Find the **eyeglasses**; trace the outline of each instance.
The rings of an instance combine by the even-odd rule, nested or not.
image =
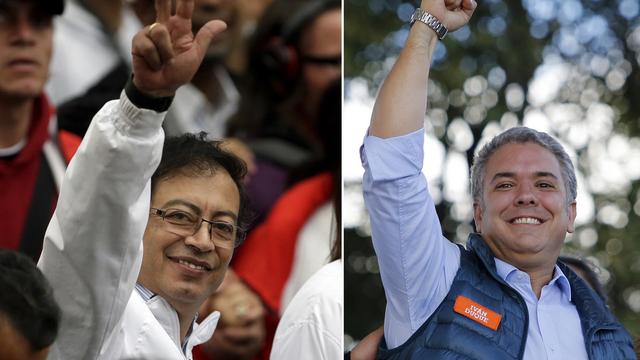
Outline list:
[[[233,224],[223,221],[213,221],[207,220],[185,210],[169,208],[169,209],[150,208],[151,214],[162,218],[164,222],[168,224],[168,231],[180,236],[193,236],[199,231],[203,222],[206,222],[209,226],[209,232],[211,240],[216,246],[227,249],[233,249],[245,238],[245,230]]]

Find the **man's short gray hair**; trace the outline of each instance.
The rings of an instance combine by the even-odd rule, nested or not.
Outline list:
[[[474,159],[474,163],[471,169],[471,189],[474,203],[482,204],[482,191],[487,163],[490,157],[502,146],[511,143],[525,143],[529,142],[537,144],[548,150],[555,156],[559,163],[566,192],[568,204],[576,200],[577,192],[577,182],[574,167],[570,158],[560,143],[555,139],[546,133],[537,131],[526,127],[514,127],[503,132],[495,137],[481,149]]]

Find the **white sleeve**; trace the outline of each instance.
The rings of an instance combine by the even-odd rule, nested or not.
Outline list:
[[[53,287],[56,300],[62,309],[63,315],[57,340],[52,347],[49,359],[96,359],[102,345],[119,322],[132,292],[140,269],[142,254],[142,240],[148,217],[150,202],[150,179],[160,160],[164,135],[161,126],[165,114],[135,107],[123,92],[119,101],[108,102],[96,115],[65,175],[56,210],[46,232],[42,254],[38,265]]]
[[[344,358],[342,346],[340,339],[336,338],[313,322],[307,322],[290,328],[278,338],[274,340],[273,347],[270,356],[270,360],[297,360],[301,359],[314,360],[329,360],[340,359]],[[336,323],[342,321],[342,319],[335,319]]]
[[[324,266],[310,278],[298,292],[286,309],[277,327],[270,356],[272,360],[302,359],[309,360],[328,360],[341,359],[343,355],[342,339],[344,334],[342,326],[343,312],[343,281],[342,260],[336,260]]]

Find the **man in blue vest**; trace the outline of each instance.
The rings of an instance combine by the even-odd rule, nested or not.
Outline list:
[[[438,39],[467,23],[477,5],[474,0],[424,0],[412,17],[412,27],[405,46],[380,90],[373,112],[369,133],[360,152],[365,172],[363,184],[365,199],[371,218],[373,240],[387,299],[383,341],[377,357],[387,359],[635,359],[629,335],[611,314],[602,300],[570,269],[557,261],[566,233],[573,232],[576,213],[576,177],[571,161],[559,143],[549,135],[527,128],[513,128],[497,136],[480,151],[474,163],[471,184],[477,233],[471,234],[466,249],[453,244],[443,237],[433,201],[422,173],[424,133],[423,124],[426,105],[429,64]]]

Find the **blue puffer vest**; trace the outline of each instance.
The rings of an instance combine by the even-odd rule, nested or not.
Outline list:
[[[498,276],[493,255],[479,234],[471,234],[468,243],[469,251],[461,247],[461,264],[447,296],[428,320],[401,346],[388,350],[383,340],[377,359],[393,360],[402,359],[468,359],[483,360],[522,359],[524,352],[528,328],[528,313],[525,302],[520,295]],[[587,354],[591,360],[636,359],[631,340],[629,335],[613,316],[599,297],[587,284],[565,265],[559,262],[559,266],[568,279],[571,286],[572,301],[575,305],[580,316]],[[459,294],[503,316],[496,331],[454,311],[454,305]]]

